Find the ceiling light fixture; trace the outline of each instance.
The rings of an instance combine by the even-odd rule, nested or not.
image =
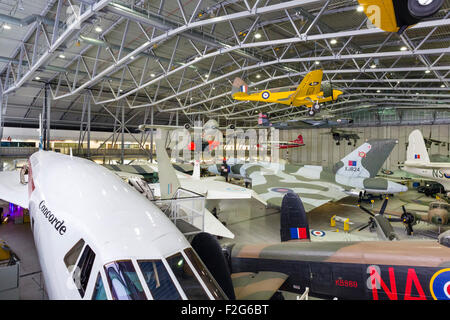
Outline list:
[[[99,26],[96,26],[95,28],[95,32],[100,33],[104,30]]]
[[[254,37],[257,39],[260,39],[261,38],[261,34],[259,33],[255,33]]]
[[[330,39],[330,44],[334,45],[335,43],[336,45],[337,41],[336,39],[332,39],[331,41]]]
[[[406,51],[407,49],[407,47],[406,46],[402,46],[400,49],[400,51]]]
[[[3,27],[5,30],[10,30],[11,28],[11,26],[7,24],[4,24]]]
[[[363,12],[364,11],[364,7],[360,5],[357,7],[357,11],[359,12]]]

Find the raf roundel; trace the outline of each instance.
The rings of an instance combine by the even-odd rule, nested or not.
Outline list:
[[[264,91],[262,94],[262,98],[264,99],[268,99],[270,97],[270,93],[268,91]]]
[[[434,274],[430,281],[430,291],[432,295],[435,300],[450,300],[450,268],[446,268],[439,271]]]
[[[271,191],[279,193],[286,193],[293,192],[293,190],[288,188],[271,188],[270,191]]]
[[[325,232],[321,230],[311,230],[311,234],[314,236],[319,237],[323,237],[325,236]]]

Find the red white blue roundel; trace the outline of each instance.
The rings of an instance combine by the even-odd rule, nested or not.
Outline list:
[[[262,98],[264,99],[268,99],[270,97],[270,93],[268,91],[264,91],[262,94]]]
[[[434,274],[430,281],[430,291],[432,295],[435,300],[450,300],[450,268],[446,268],[439,271]]]
[[[272,188],[269,190],[275,192],[280,193],[284,193],[295,192],[291,189],[287,188],[282,188],[274,187],[276,188]]]
[[[325,232],[321,230],[312,230],[310,231],[312,235],[317,237],[321,237],[325,236]]]

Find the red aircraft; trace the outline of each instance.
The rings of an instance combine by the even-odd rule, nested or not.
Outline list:
[[[294,148],[306,145],[304,144],[302,135],[300,134],[295,140],[287,141],[270,141],[270,142],[280,149],[287,149]],[[261,148],[261,146],[259,143],[256,147]]]

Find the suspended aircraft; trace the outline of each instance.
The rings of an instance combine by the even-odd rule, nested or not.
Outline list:
[[[340,141],[346,140],[348,145],[352,144],[350,140],[354,141],[353,145],[356,146],[357,141],[360,139],[359,135],[355,132],[354,131],[344,130],[333,128],[331,128],[330,132],[322,133],[323,134],[331,134],[333,138],[336,142],[336,145],[340,145]]]
[[[320,104],[337,100],[342,91],[332,89],[331,84],[323,85],[322,86],[323,70],[315,70],[308,73],[303,79],[295,91],[291,91],[265,90],[259,92],[248,94],[248,86],[241,78],[235,78],[232,87],[232,92],[231,92],[233,99],[243,101],[255,101],[271,103],[278,103],[297,107],[304,106],[309,108],[308,113],[311,117],[320,111]]]
[[[399,34],[403,33],[406,29],[422,20],[435,14],[440,10],[444,3],[444,0],[361,0],[358,1],[369,20],[373,25],[387,32],[396,32]]]

